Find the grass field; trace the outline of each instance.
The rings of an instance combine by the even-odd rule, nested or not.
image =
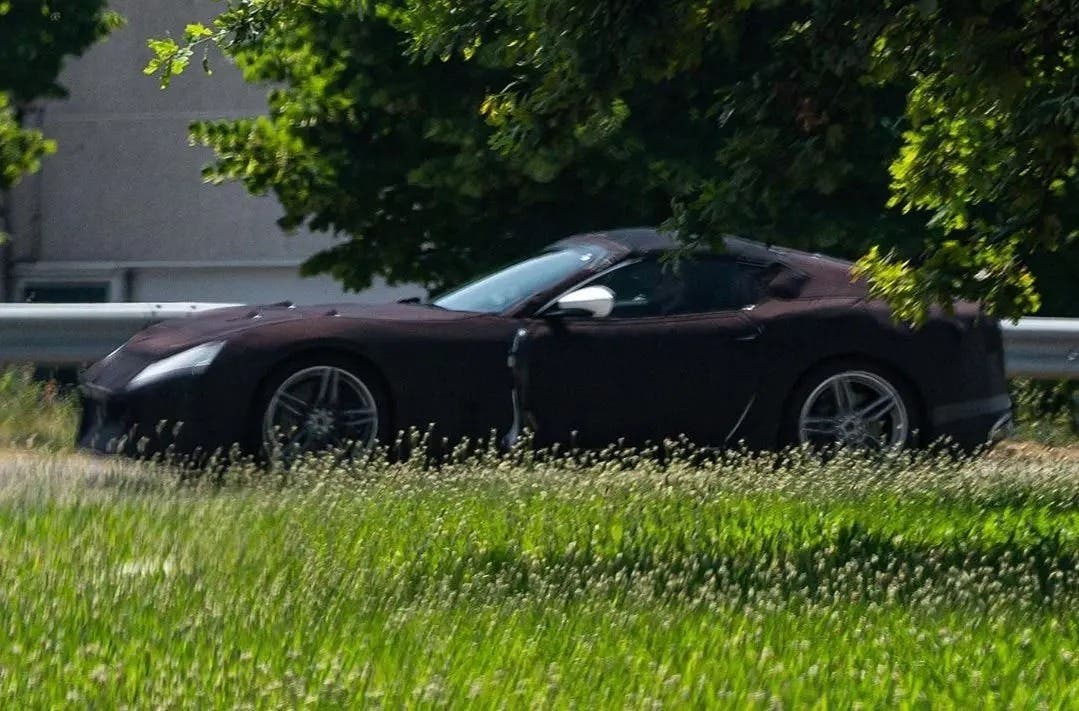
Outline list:
[[[10,371],[0,381],[0,503],[0,708],[578,707],[984,707],[1079,708],[1079,447],[1010,442],[974,462],[933,455],[873,460],[844,455],[825,463],[801,452],[769,456],[679,457],[662,465],[647,456],[609,454],[583,459],[482,455],[435,470],[415,463],[305,461],[287,475],[235,466],[217,483],[186,481],[169,468],[72,454],[75,400]],[[1069,442],[1066,428],[1044,426],[1054,442]]]
[[[1079,703],[1079,460],[1071,449],[1038,454],[1003,452],[966,465],[942,457],[873,462],[844,456],[825,465],[808,457],[729,457],[702,465],[612,456],[591,462],[484,457],[434,471],[413,463],[339,467],[312,460],[287,477],[236,469],[221,486],[183,484],[168,470],[56,454],[10,453],[0,459],[0,703],[4,707],[175,707],[506,706],[646,707],[703,706],[1001,706],[1075,708]]]

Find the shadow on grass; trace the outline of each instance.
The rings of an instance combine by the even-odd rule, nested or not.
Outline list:
[[[422,556],[406,566],[403,592],[419,596],[436,589],[450,595],[481,595],[496,589],[500,595],[525,595],[541,590],[566,599],[603,592],[613,596],[644,593],[655,599],[698,599],[709,590],[737,602],[764,595],[780,599],[814,601],[837,597],[865,602],[910,604],[931,601],[982,608],[1004,599],[1017,605],[1070,607],[1079,597],[1079,554],[1057,534],[1042,537],[1033,543],[1006,542],[984,547],[968,547],[959,543],[937,546],[904,543],[872,532],[858,523],[836,529],[834,536],[810,546],[798,546],[779,539],[762,540],[738,550],[713,552],[688,550],[671,552],[629,547],[612,557],[601,557],[586,548],[570,553],[523,555],[505,546],[434,560]]]

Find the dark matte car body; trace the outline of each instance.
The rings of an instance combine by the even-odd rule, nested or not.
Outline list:
[[[86,372],[82,385],[85,407],[78,445],[104,452],[195,454],[238,446],[249,453],[260,450],[260,408],[274,375],[321,358],[353,365],[380,395],[381,438],[409,428],[433,429],[433,442],[506,435],[522,423],[532,428],[538,444],[564,442],[589,447],[620,441],[633,445],[684,435],[700,445],[770,449],[790,443],[791,400],[809,376],[830,364],[854,362],[887,374],[902,391],[921,444],[945,436],[967,449],[985,443],[1010,415],[999,325],[968,304],[958,304],[952,314],[938,311],[918,330],[894,322],[886,305],[868,299],[864,284],[852,282],[848,262],[729,237],[721,259],[749,266],[759,287],[754,303],[714,312],[618,318],[590,318],[551,314],[556,298],[631,261],[655,259],[676,249],[671,238],[653,229],[631,229],[571,237],[551,247],[592,249],[597,256],[572,274],[492,313],[451,310],[421,304],[237,307],[152,326]],[[208,341],[225,343],[211,365],[198,375],[180,373],[134,389],[130,381],[148,365]]]

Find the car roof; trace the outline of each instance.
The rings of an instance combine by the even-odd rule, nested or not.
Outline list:
[[[867,292],[864,280],[851,280],[851,262],[820,254],[776,246],[725,234],[722,238],[723,252],[736,258],[767,266],[780,265],[789,273],[797,275],[798,283],[791,293],[797,293],[801,299],[821,296],[849,296],[864,298]],[[682,246],[672,232],[651,228],[640,227],[578,234],[558,242],[551,248],[560,248],[585,245],[600,245],[612,253],[607,263],[613,263],[632,256],[642,256],[672,251]],[[703,245],[695,250],[705,254],[713,254],[717,251],[708,245]]]
[[[615,247],[624,252],[639,255],[672,251],[682,246],[673,232],[653,228],[637,227],[577,234],[556,242],[552,248],[578,244],[601,244]],[[763,243],[725,234],[722,239],[726,253],[739,257],[767,263],[776,262],[789,263],[789,257],[799,253],[792,250],[779,249]],[[705,252],[713,252],[712,248],[704,247],[698,251]]]

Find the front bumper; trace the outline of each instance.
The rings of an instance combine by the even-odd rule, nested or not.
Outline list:
[[[213,455],[227,452],[233,444],[243,442],[243,433],[232,420],[243,420],[211,406],[209,399],[203,395],[204,385],[197,376],[181,376],[133,390],[104,388],[93,383],[83,383],[81,387],[83,407],[77,438],[77,447],[107,454],[119,454],[140,458],[162,458],[179,463],[204,460]]]

